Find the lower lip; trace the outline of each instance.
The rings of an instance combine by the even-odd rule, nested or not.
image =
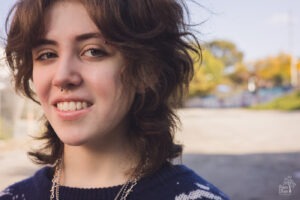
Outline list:
[[[58,115],[62,120],[67,121],[72,121],[77,120],[83,117],[89,112],[90,112],[91,108],[91,107],[86,108],[81,110],[71,111],[63,111],[59,110],[56,106],[55,109]]]

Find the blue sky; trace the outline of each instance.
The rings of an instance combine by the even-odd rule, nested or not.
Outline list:
[[[190,2],[189,4],[192,20],[194,23],[205,22],[196,28],[202,33],[198,37],[204,42],[216,39],[225,39],[234,42],[241,51],[244,52],[246,61],[251,61],[268,56],[274,56],[281,52],[292,53],[296,56],[300,57],[300,1],[296,0],[254,0],[250,1],[234,0],[193,0],[202,4],[202,8]],[[3,37],[4,31],[4,21],[9,9],[16,0],[3,0],[0,6],[0,24],[1,26],[0,33]]]
[[[268,56],[276,55],[281,52],[291,52],[296,56],[300,57],[300,14],[299,10],[300,6],[300,1],[296,0],[254,0],[250,1],[234,0],[195,0],[206,8],[200,9],[196,5],[190,6],[192,15],[194,21],[200,21],[204,19],[208,20],[198,28],[201,33],[202,40],[207,41],[215,39],[224,39],[232,41],[244,52],[246,61],[251,61]]]

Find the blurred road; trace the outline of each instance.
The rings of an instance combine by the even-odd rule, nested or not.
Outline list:
[[[300,200],[300,112],[256,111],[252,111],[237,109],[214,110],[208,109],[183,109],[178,111],[182,121],[182,130],[178,132],[176,140],[184,144],[185,148],[183,159],[183,163],[189,166],[197,172],[203,177],[217,186],[230,196],[232,200]],[[0,144],[0,190],[12,183],[33,174],[38,167],[30,163],[26,156],[26,150],[28,150],[28,139],[24,138],[19,139]],[[288,193],[279,190],[280,184],[283,188],[287,186],[285,179],[289,177],[297,185]]]

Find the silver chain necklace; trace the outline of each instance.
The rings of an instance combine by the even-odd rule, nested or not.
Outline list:
[[[50,190],[50,200],[59,200],[59,195],[60,179],[62,167],[61,168],[62,162],[60,158],[59,160],[57,160],[54,167],[55,167],[55,170],[54,175],[52,179],[52,186]],[[139,179],[139,176],[136,177],[131,180],[130,178],[124,185],[123,185],[115,197],[114,200],[126,200],[128,195],[132,192],[134,187],[137,183]]]

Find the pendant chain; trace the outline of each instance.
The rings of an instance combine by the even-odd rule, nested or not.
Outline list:
[[[55,169],[54,175],[52,181],[52,186],[50,190],[50,200],[59,200],[60,193],[59,195],[60,180],[62,167],[62,163],[61,159],[58,159],[54,165]],[[121,188],[115,197],[114,200],[126,200],[127,196],[132,192],[134,187],[137,183],[140,177],[139,175],[132,180],[130,178]]]
[[[60,182],[61,170],[62,166],[61,168],[62,163],[61,159],[58,159],[55,164],[55,170],[54,175],[52,181],[52,186],[50,192],[50,200],[59,200],[59,190]]]

